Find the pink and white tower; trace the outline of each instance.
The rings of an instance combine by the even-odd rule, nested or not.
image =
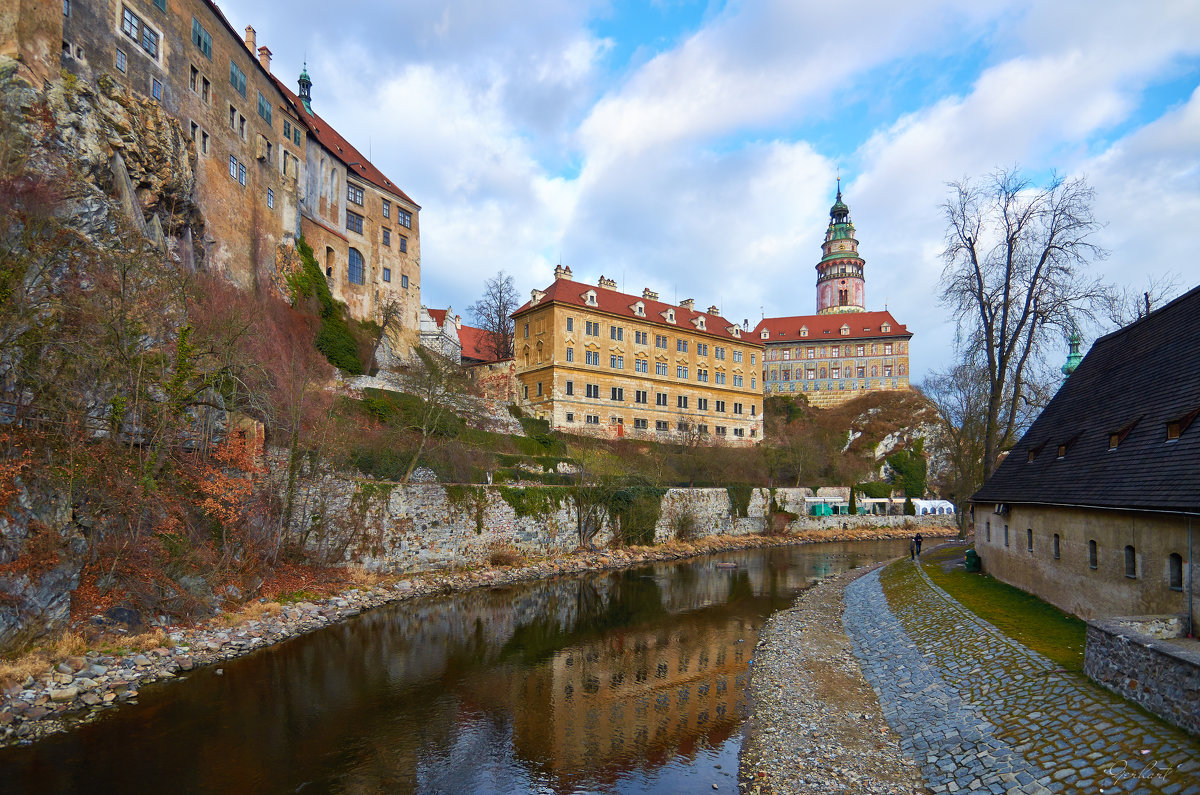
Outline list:
[[[823,245],[823,257],[817,265],[817,314],[861,312],[865,311],[865,301],[864,260],[858,255],[858,242],[854,235],[855,229],[849,218],[849,209],[842,199],[839,177],[836,200],[830,211],[830,220]]]

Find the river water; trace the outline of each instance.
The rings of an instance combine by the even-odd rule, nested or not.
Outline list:
[[[0,750],[0,789],[15,792],[218,792],[639,793],[735,792],[742,725],[747,714],[746,685],[759,628],[770,613],[790,605],[797,593],[818,578],[905,553],[906,541],[818,544],[743,551],[696,559],[393,604],[222,665],[192,672],[184,682],[146,686],[138,700],[95,722],[30,746]]]

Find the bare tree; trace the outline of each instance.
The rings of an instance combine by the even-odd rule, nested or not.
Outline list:
[[[519,306],[517,294],[513,278],[502,271],[498,271],[496,276],[486,281],[484,294],[467,308],[475,323],[486,332],[484,343],[487,352],[499,360],[511,358],[513,354],[515,335],[515,327],[511,315]]]
[[[378,365],[376,358],[381,344],[389,332],[401,326],[404,306],[399,296],[389,291],[383,297],[376,307],[375,318],[379,327],[379,331],[372,347],[370,364]]]
[[[953,309],[958,326],[957,340],[966,361],[980,361],[985,371],[987,394],[984,417],[983,475],[991,475],[1004,444],[1013,438],[1023,411],[1032,398],[1030,378],[1043,358],[1048,343],[1059,340],[1084,320],[1091,320],[1107,305],[1111,291],[1099,280],[1086,276],[1087,264],[1108,254],[1090,239],[1101,226],[1092,216],[1093,191],[1082,178],[1068,181],[1054,175],[1045,187],[1036,187],[1015,168],[995,172],[981,184],[965,179],[949,185],[952,194],[943,206],[948,224],[942,281],[942,301]]]
[[[935,484],[939,492],[954,501],[960,508],[958,514],[960,526],[964,526],[966,514],[961,508],[984,481],[983,467],[988,383],[986,369],[977,363],[963,362],[943,370],[930,373],[920,387],[937,409],[940,422],[940,447],[948,458],[949,469],[944,474],[944,479]]]
[[[1134,290],[1127,287],[1113,291],[1107,309],[1107,318],[1113,329],[1119,328],[1141,319],[1160,306],[1168,302],[1178,294],[1180,277],[1176,272],[1154,276],[1148,276],[1144,285],[1144,289]]]
[[[421,366],[413,392],[420,398],[420,410],[409,418],[407,427],[418,435],[418,442],[401,480],[408,483],[431,438],[437,434],[446,415],[451,412],[450,397],[463,391],[465,378],[459,366],[449,359],[437,353],[419,347],[414,349]]]

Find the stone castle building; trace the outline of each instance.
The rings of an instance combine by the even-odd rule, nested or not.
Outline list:
[[[67,72],[88,85],[117,84],[142,102],[157,103],[177,123],[191,145],[189,156],[194,172],[191,196],[204,219],[186,229],[202,228],[196,239],[181,240],[179,246],[244,289],[266,288],[276,277],[280,262],[288,260],[300,234],[308,238],[335,294],[358,319],[376,319],[383,303],[398,303],[406,342],[416,343],[419,305],[419,207],[311,108],[311,80],[302,72],[297,96],[272,74],[271,49],[258,45],[253,27],[239,35],[212,0],[118,0],[114,2],[20,0],[0,10],[0,53],[18,60],[18,75],[38,88]],[[130,187],[147,219],[170,215],[135,178]],[[121,183],[120,146],[110,146],[115,182]],[[121,130],[109,136],[118,142]]]
[[[553,283],[545,290],[533,290],[531,299],[513,314],[516,324],[516,372],[521,403],[534,416],[549,420],[552,429],[603,436],[754,444],[762,438],[763,424],[758,373],[763,347],[751,333],[720,316],[716,306],[697,312],[691,299],[674,306],[659,301],[657,294],[647,289],[639,297],[618,292],[615,281],[601,277],[596,287],[572,281],[570,269],[558,266]]]
[[[764,395],[801,393],[812,404],[822,408],[838,405],[869,391],[905,389],[909,387],[909,346],[912,334],[886,311],[866,311],[864,261],[858,252],[858,242],[848,208],[842,198],[840,182],[822,247],[823,256],[817,265],[817,314],[763,319],[753,332],[765,347],[761,373]]]

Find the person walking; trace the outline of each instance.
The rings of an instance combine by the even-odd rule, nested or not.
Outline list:
[[[915,560],[915,538],[910,541],[910,560]]]
[[[922,538],[921,533],[917,533],[914,538],[913,541],[915,548],[916,557],[921,554]]]

